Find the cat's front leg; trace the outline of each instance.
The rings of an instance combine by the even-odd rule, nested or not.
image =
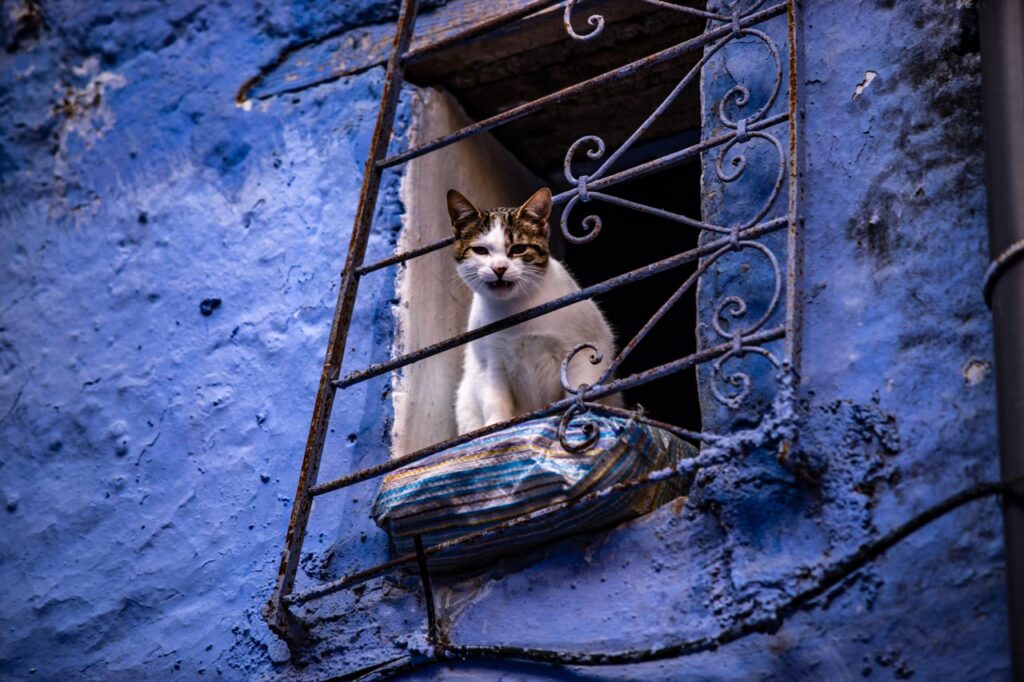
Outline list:
[[[456,395],[456,418],[459,435],[481,428],[485,425],[483,416],[475,389],[473,377],[469,375],[462,377]]]
[[[510,387],[506,379],[491,372],[486,377],[483,383],[478,388],[485,425],[490,425],[508,420],[515,416],[514,409],[514,403]]]
[[[463,373],[457,389],[455,407],[458,432],[461,435],[481,428],[485,425],[480,396],[478,387],[486,381],[485,372],[477,357],[477,348],[476,344],[470,344],[466,350],[463,363]]]

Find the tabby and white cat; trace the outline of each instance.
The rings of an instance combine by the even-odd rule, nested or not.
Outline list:
[[[593,300],[586,300],[471,342],[466,349],[463,374],[456,394],[456,418],[460,434],[531,411],[565,396],[560,380],[561,363],[574,346],[588,341],[597,345],[605,357],[599,365],[591,364],[588,350],[576,355],[568,370],[571,385],[595,384],[615,354],[613,331]],[[577,282],[561,263],[549,255],[549,220],[553,199],[547,187],[536,192],[521,207],[480,210],[455,189],[448,192],[447,205],[455,233],[454,253],[458,274],[474,293],[467,326],[471,330],[579,290]],[[618,407],[622,402],[617,394],[601,401]]]

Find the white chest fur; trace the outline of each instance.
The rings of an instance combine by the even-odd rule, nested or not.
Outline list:
[[[594,302],[587,300],[520,324],[471,343],[467,346],[463,372],[456,398],[456,414],[459,432],[463,433],[537,409],[564,396],[560,381],[561,363],[573,347],[584,342],[594,343],[604,352],[604,361],[597,365],[590,364],[587,352],[577,356],[568,370],[572,385],[595,383],[615,354],[613,332]],[[543,303],[579,290],[578,285],[562,264],[551,258],[541,285],[525,298],[498,302],[475,293],[469,317],[469,329],[474,329]]]

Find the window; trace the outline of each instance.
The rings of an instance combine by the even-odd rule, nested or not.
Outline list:
[[[578,10],[576,3],[526,2],[506,14],[486,17],[468,28],[414,44],[415,0],[404,1],[388,72],[293,512],[268,620],[281,634],[295,635],[289,608],[356,585],[399,565],[420,563],[432,635],[436,627],[425,559],[434,547],[295,593],[295,577],[313,498],[372,478],[501,427],[497,425],[452,438],[440,403],[418,415],[399,409],[402,455],[332,481],[317,481],[323,446],[336,393],[371,378],[401,370],[404,382],[454,382],[452,352],[472,339],[585,298],[599,297],[618,328],[618,340],[628,356],[614,380],[515,420],[570,412],[602,396],[624,390],[654,407],[648,418],[705,445],[700,462],[712,462],[746,445],[785,438],[793,367],[798,357],[796,287],[799,258],[796,212],[795,9],[792,1],[740,0],[723,9],[701,10],[660,0],[642,0],[639,11],[610,4],[602,16]],[[491,197],[479,196],[480,204],[510,204],[541,176],[555,188],[567,262],[585,284],[583,291],[469,333],[462,333],[457,305],[405,329],[395,358],[359,370],[341,367],[360,277],[402,263],[428,281],[447,269],[447,219],[418,221],[440,231],[409,230],[398,254],[373,263],[363,263],[382,171],[408,162],[406,197],[410,212],[439,213],[449,176],[439,186],[437,169],[454,161],[460,172],[474,173],[473,162],[487,166]],[[426,93],[428,115],[410,150],[389,153],[388,144],[403,75],[429,86],[444,81],[477,122],[469,123],[456,101],[439,93]],[[524,65],[492,58],[523,38],[523,27],[535,26],[530,41],[544,77],[519,79]],[[506,79],[476,80],[469,73],[474,58]],[[547,43],[552,17],[570,37]],[[684,408],[696,403],[690,370],[699,376],[701,412]],[[423,309],[414,286],[402,290],[408,305]],[[443,50],[460,44],[461,69]],[[756,88],[743,79],[765,71]],[[633,354],[631,339],[648,345]],[[456,156],[455,142],[472,139]],[[714,222],[699,218],[701,204]],[[634,107],[608,104],[627,99]],[[691,94],[702,85],[701,100]],[[452,652],[469,649],[446,644]]]
[[[599,76],[602,68],[634,60],[674,45],[679,35],[700,33],[704,19],[631,3],[616,3],[599,41],[568,41],[559,11],[543,13],[507,28],[500,39],[488,37],[449,49],[411,65],[405,77],[418,86],[409,145],[420,145],[572,85],[581,77]],[[450,229],[444,198],[449,187],[461,190],[482,207],[518,205],[536,189],[547,184],[556,194],[568,188],[563,167],[566,152],[581,134],[581,122],[599,121],[602,138],[614,148],[622,144],[670,91],[680,69],[691,68],[699,56],[690,53],[580,98],[574,98],[407,162],[401,198],[406,209],[399,251],[407,251],[449,237]],[[697,231],[657,216],[640,216],[621,206],[605,204],[596,212],[610,228],[586,244],[568,245],[559,230],[560,206],[552,218],[552,251],[585,287],[697,246]],[[453,280],[451,253],[445,249],[406,262],[399,272],[399,353],[463,333],[470,295]],[[452,399],[461,370],[460,347],[406,367],[397,373],[392,451],[398,456],[456,436]],[[695,263],[596,298],[623,344],[693,271]],[[619,167],[635,166],[700,141],[700,91],[688,87],[633,147]],[[616,187],[619,196],[693,217],[700,217],[700,160],[694,157],[682,164]],[[642,404],[648,416],[695,431],[701,428],[694,369],[626,391],[627,404]],[[629,374],[696,351],[696,334],[678,331],[694,327],[696,287],[692,287],[618,373]],[[592,172],[599,166],[582,151],[573,163],[577,172]],[[584,215],[580,207],[572,218],[577,224]]]

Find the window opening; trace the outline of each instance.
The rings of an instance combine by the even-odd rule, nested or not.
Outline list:
[[[704,19],[675,12],[667,18],[659,8],[633,3],[607,3],[606,28],[598,41],[567,41],[561,17],[550,14],[521,21],[501,34],[444,51],[410,67],[406,78],[418,87],[409,142],[414,146],[574,84],[582,76],[600,75],[600,70],[668,48],[683,34],[700,33]],[[405,213],[399,252],[449,236],[450,224],[443,198],[450,187],[460,190],[481,207],[517,205],[544,184],[558,191],[566,186],[563,167],[565,152],[579,137],[580,121],[600,121],[601,136],[613,147],[621,145],[673,87],[680,71],[693,66],[699,54],[686,54],[587,96],[574,98],[408,162],[402,182]],[[600,206],[600,216],[612,227],[601,238],[568,248],[558,228],[551,232],[551,250],[584,287],[697,246],[697,231],[657,216],[643,215],[617,205]],[[413,350],[464,331],[471,293],[453,278],[451,253],[445,250],[409,261],[399,273],[396,347]],[[402,368],[394,373],[392,451],[399,455],[457,435],[452,397],[462,370],[460,348]],[[615,333],[619,348],[694,270],[690,265],[596,298]],[[700,99],[697,87],[687,88],[627,153],[621,167],[635,166],[700,141]],[[696,159],[616,187],[619,196],[696,218],[700,217],[700,163]],[[696,288],[692,286],[618,372],[633,373],[695,351]],[[641,405],[649,416],[696,432],[702,428],[694,369],[624,392],[627,405]],[[600,165],[584,156],[576,161],[582,172],[593,172]],[[550,224],[558,226],[561,212],[558,206]]]
[[[403,0],[392,48],[354,226],[276,588],[265,615],[272,627],[290,641],[303,637],[290,608],[358,584],[399,566],[419,564],[428,601],[430,596],[427,556],[502,528],[483,529],[431,547],[416,543],[416,552],[296,593],[295,579],[313,498],[374,478],[458,444],[540,416],[560,415],[563,427],[577,414],[598,407],[594,400],[622,391],[644,390],[648,384],[698,368],[712,371],[711,393],[724,408],[739,409],[750,391],[751,376],[728,365],[754,356],[778,368],[777,396],[763,415],[763,430],[732,434],[734,445],[783,438],[790,423],[794,364],[798,358],[796,282],[799,258],[796,211],[797,175],[795,0],[727,2],[727,10],[703,10],[659,0],[640,0],[643,4],[698,20],[702,32],[622,66],[583,76],[578,82],[487,116],[457,131],[389,156],[388,146],[405,69],[445,46],[472,40],[487,31],[496,31],[525,16],[525,7],[410,50],[417,0]],[[382,172],[480,133],[508,125],[577,97],[590,97],[603,88],[623,86],[638,74],[691,54],[690,68],[680,68],[667,103],[687,87],[698,88],[702,67],[720,51],[746,39],[762,45],[764,67],[775,71],[775,86],[766,103],[758,109],[741,83],[723,94],[717,104],[718,124],[698,141],[666,142],[645,147],[634,143],[670,119],[662,119],[662,104],[625,141],[600,138],[601,119],[591,121],[565,152],[563,172],[568,184],[553,200],[562,207],[561,230],[572,246],[586,245],[610,234],[593,215],[617,206],[634,219],[657,216],[699,235],[693,243],[672,243],[673,252],[594,283],[577,292],[475,330],[415,349],[404,349],[393,359],[358,369],[341,366],[360,278],[369,273],[431,254],[452,244],[449,236],[371,263],[364,263]],[[609,296],[667,275],[686,281],[666,300],[654,300],[641,330],[620,330],[620,361],[613,362],[618,378],[606,377],[593,386],[565,386],[570,396],[531,413],[427,446],[330,481],[317,481],[333,404],[339,390],[434,357],[491,333],[588,298]],[[669,311],[703,278],[731,267],[728,255],[746,252],[764,257],[769,267],[769,300],[746,319],[746,302],[737,295],[726,295],[714,305],[703,345],[694,351],[678,345],[666,361],[634,372],[628,364],[633,346],[657,325],[670,323]],[[750,142],[761,142],[777,152],[777,180],[760,210],[725,225],[707,224],[687,211],[693,198],[680,193],[678,206],[664,203],[652,174],[669,170],[662,181],[694,179],[695,167],[683,164],[704,155],[704,173],[714,172],[722,183],[733,183],[764,155],[742,155]],[[528,3],[530,11],[556,5],[570,39],[584,44],[602,35],[607,18],[587,12],[585,32],[574,0]],[[689,467],[729,455],[733,445],[723,446],[724,435],[677,427],[646,415],[623,412],[709,446]],[[531,517],[684,474],[682,465],[531,513]],[[771,37],[757,26],[781,15],[788,18],[788,62]],[[432,601],[427,611],[432,644],[454,652],[465,650],[439,636]],[[587,442],[570,442],[560,428],[559,440],[566,449],[587,448]],[[530,520],[525,516],[506,521],[504,528]],[[656,193],[660,201],[649,205],[649,193]]]

